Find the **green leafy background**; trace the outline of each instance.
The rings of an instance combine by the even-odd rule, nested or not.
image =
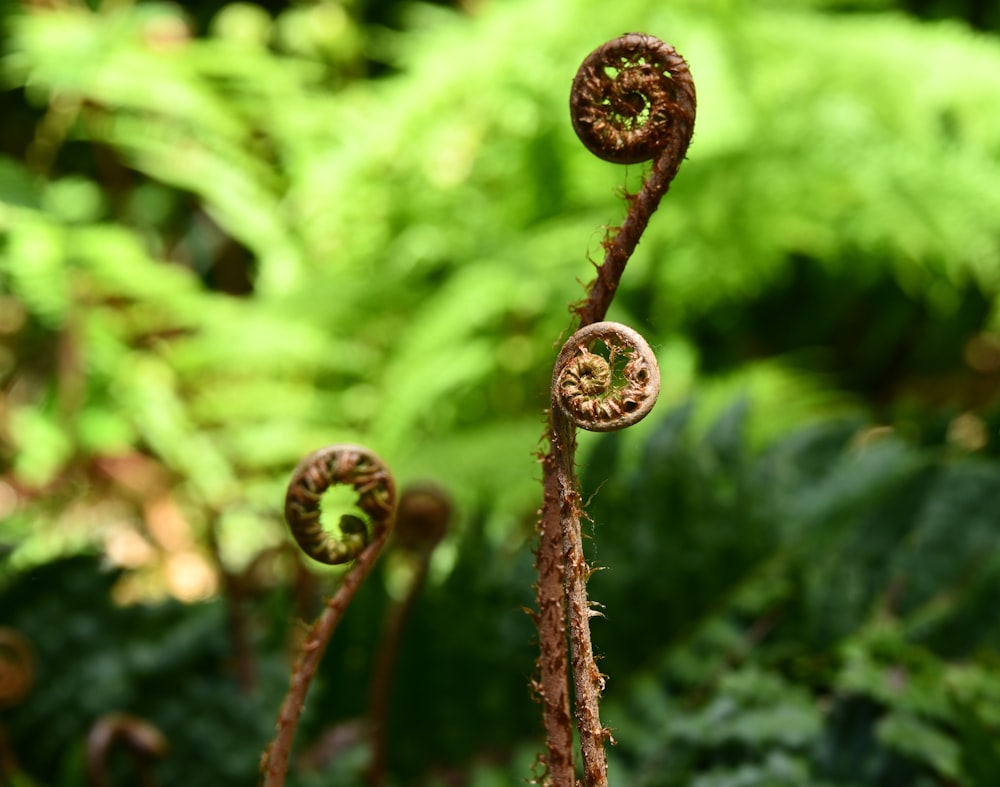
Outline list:
[[[160,726],[172,747],[155,772],[165,785],[252,784],[286,684],[294,642],[340,574],[291,555],[280,509],[289,473],[301,455],[329,442],[363,441],[386,459],[402,484],[429,478],[449,490],[458,513],[406,628],[392,683],[388,784],[523,784],[541,748],[540,709],[533,701],[532,538],[540,491],[537,458],[553,358],[600,253],[605,230],[625,216],[619,194],[641,182],[643,166],[617,167],[594,160],[574,138],[565,107],[576,64],[600,42],[633,29],[671,41],[690,61],[700,101],[690,156],[635,254],[609,317],[637,327],[655,347],[666,386],[653,416],[623,435],[581,436],[580,474],[588,506],[592,597],[603,605],[593,638],[609,683],[603,710],[618,742],[610,751],[612,785],[731,787],[790,785],[997,785],[1000,781],[998,482],[1000,217],[1000,18],[989,4],[717,0],[494,0],[457,6],[315,1],[287,4],[5,3],[0,12],[0,625],[18,629],[35,647],[36,683],[23,702],[2,709],[2,776],[14,785],[83,785],[86,731],[104,713],[127,710]],[[383,620],[413,569],[398,550],[382,561],[337,632],[306,710],[290,785],[360,784],[371,753],[363,728]],[[125,757],[111,762],[119,784],[131,779]]]

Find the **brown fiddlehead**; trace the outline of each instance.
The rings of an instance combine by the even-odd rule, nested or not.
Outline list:
[[[557,359],[552,386],[556,402],[574,426],[590,431],[606,432],[625,428],[642,420],[652,409],[660,388],[659,370],[655,356],[646,341],[633,329],[615,322],[594,323],[579,330],[565,343]],[[592,350],[595,343],[605,346],[606,356]]]
[[[696,104],[695,89],[686,61],[669,45],[652,36],[638,33],[630,33],[608,42],[592,52],[580,66],[571,91],[570,105],[573,127],[584,145],[600,158],[617,163],[637,163],[652,160],[652,167],[639,193],[633,197],[625,220],[617,232],[605,242],[605,257],[585,303],[576,308],[582,326],[602,320],[613,298],[625,266],[684,159],[693,134]]]
[[[393,478],[380,459],[363,447],[349,444],[338,444],[321,449],[303,459],[294,472],[286,494],[285,516],[292,534],[303,551],[318,562],[334,566],[357,558],[369,542],[367,526],[359,517],[349,514],[340,517],[340,537],[322,529],[320,503],[323,494],[329,487],[340,484],[352,486],[358,495],[357,507],[371,518],[376,536],[390,524],[395,503],[395,490]]]
[[[580,524],[582,509],[575,472],[576,426],[602,432],[624,427],[647,415],[659,388],[659,373],[652,353],[638,334],[624,326],[603,322],[626,264],[684,158],[693,132],[695,109],[694,85],[686,64],[673,48],[649,35],[631,33],[602,45],[584,60],[573,83],[570,104],[574,129],[587,147],[599,157],[619,164],[654,160],[640,192],[630,198],[629,211],[620,229],[604,242],[605,256],[584,302],[574,307],[580,329],[561,350],[553,376],[548,434],[548,451],[543,457],[543,492],[536,563],[540,655],[535,689],[542,703],[547,746],[548,783],[556,787],[571,787],[576,783],[569,707],[569,660],[566,652],[567,630],[572,661],[576,725],[580,735],[585,787],[607,786],[605,742],[612,737],[600,720],[598,702],[605,682],[594,661],[588,621],[594,615],[584,588],[590,571],[583,554]],[[595,352],[594,344],[603,344],[607,355]]]
[[[396,495],[394,479],[382,460],[366,448],[351,444],[338,444],[318,450],[302,460],[292,475],[286,495],[285,516],[293,536],[307,554],[320,562],[334,564],[355,561],[308,634],[292,674],[290,687],[278,716],[276,737],[265,752],[262,761],[265,787],[280,787],[284,783],[297,724],[303,710],[308,689],[330,639],[357,590],[370,571],[390,534],[395,517]],[[324,492],[335,485],[351,486],[357,494],[356,507],[370,519],[371,532],[360,517],[350,513],[341,517],[339,538],[323,529],[320,522],[321,502]]]

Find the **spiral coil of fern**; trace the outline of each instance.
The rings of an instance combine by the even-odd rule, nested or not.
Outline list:
[[[605,321],[581,328],[565,343],[556,361],[553,379],[555,400],[575,426],[589,431],[606,432],[625,428],[638,422],[650,412],[658,396],[660,385],[659,369],[655,356],[645,339],[634,330],[620,323]],[[590,350],[593,343],[603,343],[607,349],[608,358]]]
[[[304,458],[293,473],[286,495],[285,516],[291,531],[301,549],[315,560],[330,565],[340,564],[354,560],[369,543],[368,529],[361,519],[349,513],[340,517],[340,537],[322,529],[320,503],[323,494],[329,487],[340,484],[352,486],[358,494],[357,507],[371,518],[375,537],[389,525],[395,505],[395,489],[392,477],[381,460],[366,448],[351,444],[337,444],[320,449]]]
[[[582,63],[573,82],[570,101],[572,124],[579,138],[594,155],[612,163],[633,164],[649,160],[657,156],[674,140],[669,139],[672,129],[694,123],[694,91],[686,61],[670,46],[650,35],[631,33],[610,41],[593,51]]]
[[[329,565],[354,561],[304,641],[300,656],[292,672],[291,684],[278,715],[276,736],[263,755],[261,764],[265,787],[281,787],[284,783],[297,724],[303,710],[308,689],[330,639],[357,590],[372,568],[391,532],[396,512],[396,488],[394,479],[384,462],[367,448],[352,444],[336,444],[317,450],[303,459],[292,474],[285,500],[285,515],[290,529],[300,547],[312,558]],[[357,494],[356,507],[371,519],[371,534],[362,520],[350,513],[340,518],[340,538],[323,530],[321,524],[321,501],[325,490],[336,485],[351,486]]]
[[[695,88],[685,60],[670,46],[650,35],[631,33],[603,44],[585,58],[574,80],[569,102],[574,130],[586,147],[603,160],[627,164],[654,160],[638,194],[628,197],[629,209],[623,224],[604,240],[605,257],[583,303],[573,306],[580,328],[561,350],[553,375],[547,453],[542,459],[544,498],[540,514],[536,569],[540,654],[535,689],[542,703],[547,750],[544,760],[552,787],[572,787],[576,782],[569,708],[569,664],[565,646],[568,628],[574,690],[574,714],[580,739],[585,787],[607,787],[606,743],[612,737],[599,718],[599,698],[605,682],[594,661],[589,625],[593,613],[585,589],[590,570],[584,558],[580,528],[582,509],[575,472],[576,426],[598,432],[622,428],[644,417],[653,406],[659,386],[659,372],[649,346],[632,329],[603,322],[630,256],[683,161],[693,133],[695,114]],[[595,341],[606,345],[608,358],[591,351]],[[627,340],[611,333],[610,324],[626,331]]]

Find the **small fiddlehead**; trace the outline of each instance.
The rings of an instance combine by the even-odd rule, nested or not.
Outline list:
[[[660,382],[658,365],[652,350],[643,338],[631,328],[616,322],[599,322],[576,331],[564,345],[555,365],[553,384],[556,402],[576,427],[591,431],[605,432],[625,428],[641,420],[651,411],[659,392]],[[590,350],[595,343],[602,343],[607,349],[608,357]]]
[[[418,556],[429,555],[447,534],[449,524],[452,518],[454,505],[449,494],[442,488],[432,482],[419,482],[408,485],[401,495],[399,500],[395,531],[395,542],[408,552]]]
[[[292,534],[303,551],[315,560],[329,565],[345,563],[356,558],[369,543],[368,528],[359,517],[349,514],[342,516],[339,523],[340,537],[325,531],[320,522],[320,502],[324,492],[333,485],[350,485],[358,494],[357,507],[370,517],[376,532],[385,527],[391,518],[395,503],[395,490],[392,477],[381,460],[365,448],[350,444],[339,444],[320,449],[303,459],[294,472],[286,493],[285,516]]]
[[[333,564],[355,561],[308,634],[292,674],[290,687],[278,716],[276,736],[264,754],[261,765],[265,778],[264,787],[281,787],[284,783],[296,728],[303,710],[309,686],[329,642],[347,607],[377,559],[391,532],[396,510],[395,481],[383,461],[366,448],[351,444],[338,444],[318,450],[302,460],[293,473],[286,495],[285,514],[290,529],[300,547],[312,558],[324,563]],[[323,530],[320,522],[322,497],[326,489],[336,485],[351,486],[357,494],[356,507],[371,519],[371,534],[362,519],[352,514],[341,516],[339,538]]]

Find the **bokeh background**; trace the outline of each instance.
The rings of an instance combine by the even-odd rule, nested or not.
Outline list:
[[[532,777],[541,746],[540,707],[533,702],[532,543],[540,494],[538,458],[552,361],[601,252],[605,228],[619,223],[644,170],[593,159],[572,135],[566,99],[578,62],[600,42],[630,30],[647,31],[675,45],[690,62],[700,102],[690,155],[631,262],[609,317],[639,329],[656,349],[666,387],[652,416],[624,434],[581,437],[580,472],[589,507],[590,592],[606,615],[593,621],[595,646],[609,680],[603,711],[619,743],[610,750],[612,785],[675,787],[994,787],[1000,783],[1000,517],[995,500],[1000,483],[1000,6],[983,0],[469,0],[448,5],[368,0],[191,4],[53,1],[0,3],[0,689],[0,782],[18,787],[87,785],[87,731],[117,712],[155,724],[170,748],[151,768],[159,785],[252,785],[283,694],[296,642],[339,576],[292,551],[280,512],[289,472],[301,456],[328,442],[363,441],[386,459],[401,484],[430,480],[446,490],[456,510],[394,652],[384,785],[516,785]],[[332,642],[304,719],[290,785],[362,785],[370,768],[373,670],[416,570],[413,555],[397,548],[383,557]],[[110,756],[110,784],[137,784],[133,764],[122,749]]]

